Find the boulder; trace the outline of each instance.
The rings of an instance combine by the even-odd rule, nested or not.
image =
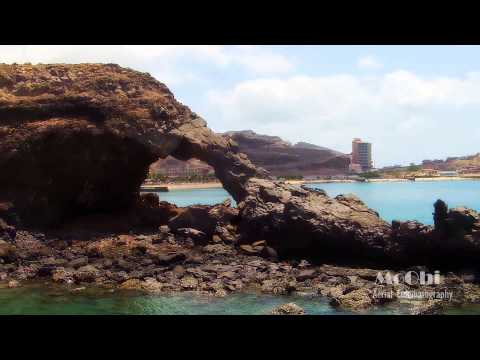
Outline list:
[[[212,237],[212,241],[217,242],[223,241],[224,243],[231,244],[236,244],[239,239],[239,235],[236,231],[236,227],[232,226],[228,226],[218,225],[215,227],[214,234]],[[213,240],[216,239],[218,240]]]
[[[214,206],[198,205],[191,206],[185,209],[178,215],[170,220],[168,224],[171,230],[175,232],[181,228],[193,228],[201,231],[211,237],[220,226],[230,224],[238,215],[238,210],[224,204],[219,204]]]
[[[16,231],[15,227],[8,225],[1,217],[0,220],[0,239],[4,239],[6,240],[13,241],[14,240],[16,235]]]
[[[371,259],[387,258],[391,253],[393,244],[389,236],[391,231],[390,225],[380,218],[377,212],[368,208],[364,203],[354,196],[338,196],[332,199],[323,193],[300,188],[293,185],[277,183],[268,180],[252,178],[246,184],[248,196],[238,204],[240,220],[240,232],[243,239],[255,239],[262,238],[268,241],[268,244],[277,250],[280,256],[306,256],[326,259],[331,258],[338,260],[352,257],[356,258]]]
[[[160,254],[156,256],[155,256],[154,260],[156,264],[161,265],[168,265],[175,264],[181,262],[182,262],[186,259],[186,255],[181,252],[177,252],[179,253],[165,254]]]
[[[204,245],[208,242],[208,238],[207,236],[204,232],[197,230],[193,228],[179,228],[175,230],[176,234],[184,237],[192,239],[195,244]]]
[[[475,225],[479,223],[479,214],[474,210],[463,207],[457,207],[449,210],[447,216],[444,220],[447,232],[453,235],[464,232],[469,233],[471,232]]]
[[[88,263],[89,262],[88,257],[80,257],[72,260],[68,263],[68,267],[72,268],[77,269],[83,266],[86,266]]]
[[[344,307],[356,311],[363,310],[369,307],[374,304],[377,300],[373,296],[371,289],[362,288],[354,289],[350,291],[346,291],[344,290],[338,294],[334,295],[329,303],[333,306]]]
[[[95,267],[92,265],[87,265],[79,268],[73,275],[74,279],[78,282],[94,282],[99,275],[99,270]]]
[[[16,288],[21,287],[21,285],[19,281],[15,280],[10,280],[8,283],[8,288]]]
[[[306,280],[315,278],[317,274],[317,271],[314,269],[305,269],[300,271],[299,271],[297,275],[296,276],[297,281],[302,282]]]
[[[169,221],[169,220],[177,215],[182,211],[175,205],[164,201],[160,201],[158,195],[154,193],[141,193],[135,204],[130,211],[130,216],[132,223],[138,226],[153,227],[165,226]]]
[[[2,218],[5,222],[6,223],[12,226],[14,226],[18,225],[19,221],[14,204],[10,202],[0,202],[0,218]]]
[[[70,284],[74,282],[74,273],[62,267],[60,267],[55,269],[52,273],[52,280],[57,283],[63,283]]]
[[[198,281],[195,277],[191,276],[186,276],[182,278],[180,283],[181,287],[188,290],[192,290],[196,289],[198,285]]]
[[[279,306],[273,309],[271,313],[273,315],[304,315],[305,313],[304,309],[294,303],[288,303]]]
[[[0,259],[2,259],[6,261],[11,261],[15,260],[17,251],[16,246],[6,241],[2,240],[0,240]]]

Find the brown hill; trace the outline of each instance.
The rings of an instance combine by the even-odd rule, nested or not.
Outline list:
[[[262,135],[249,130],[243,131],[231,131],[221,135],[233,140],[238,144],[238,151],[245,153],[254,164],[268,170],[273,176],[293,176],[336,175],[343,174],[348,170],[349,162],[349,156],[337,151],[304,142],[299,142],[293,145],[277,136]],[[151,165],[151,172],[172,176],[205,175],[213,173],[213,168],[193,158],[184,163],[170,156],[165,159],[161,159]]]
[[[331,175],[344,174],[348,169],[350,161],[348,155],[323,147],[303,142],[300,142],[293,145],[277,136],[260,135],[250,130],[244,131],[233,131],[223,134],[234,140],[238,145],[238,151],[245,153],[254,164],[264,168],[274,175],[279,176],[291,176],[300,175],[304,176],[313,175]]]
[[[466,172],[480,172],[480,153],[474,155],[459,157],[450,157],[445,160],[425,160],[422,162],[422,166],[424,169],[445,170],[454,170]]]

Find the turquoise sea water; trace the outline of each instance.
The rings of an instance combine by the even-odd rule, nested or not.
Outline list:
[[[378,211],[381,216],[388,221],[395,220],[416,220],[428,224],[432,224],[433,203],[438,199],[445,200],[450,207],[459,206],[466,206],[480,211],[480,181],[470,180],[463,181],[447,181],[371,183],[331,183],[309,184],[310,187],[324,189],[330,197],[340,194],[353,193],[360,197],[368,206]],[[182,206],[186,206],[194,204],[215,204],[231,197],[224,189],[218,188],[212,189],[177,190],[166,193],[158,193],[161,199]]]
[[[202,204],[211,205],[215,204],[220,203],[229,198],[235,203],[232,197],[228,193],[227,191],[222,188],[207,188],[203,189],[198,189],[186,190],[188,189],[175,190],[168,192],[157,192],[160,198],[160,200],[169,202],[177,205],[178,206],[187,206],[197,204]]]

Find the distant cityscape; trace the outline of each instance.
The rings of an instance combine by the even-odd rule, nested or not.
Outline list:
[[[445,160],[425,160],[420,164],[386,166],[381,168],[375,168],[372,142],[365,141],[360,138],[353,138],[351,145],[351,154],[346,154],[319,146],[302,142],[293,145],[277,137],[257,134],[250,130],[226,133],[239,144],[239,151],[246,153],[255,164],[265,168],[276,178],[312,180],[319,179],[399,178],[408,179],[434,177],[480,177],[480,154],[460,157],[450,157]],[[159,160],[151,166],[148,182],[183,181],[196,181],[205,182],[216,181],[214,170],[211,166],[197,159],[192,159],[185,162],[171,157]]]

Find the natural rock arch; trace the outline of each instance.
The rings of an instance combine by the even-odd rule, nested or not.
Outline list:
[[[480,225],[478,216],[457,211],[452,213],[456,218],[471,217],[473,225],[452,233],[460,234],[445,247],[442,234],[418,223],[396,224],[394,228],[354,196],[329,197],[323,192],[272,181],[266,171],[253,165],[244,154],[238,153],[234,142],[212,132],[201,118],[176,100],[166,86],[148,75],[111,64],[45,65],[0,65],[0,202],[13,202],[25,224],[48,225],[58,223],[70,216],[101,211],[110,212],[127,208],[138,199],[140,186],[147,175],[149,165],[157,159],[171,155],[181,160],[195,157],[211,165],[225,188],[239,204],[239,231],[244,242],[263,240],[280,251],[324,257],[397,261],[401,263],[413,262],[417,259],[429,259],[454,253],[476,261],[480,253],[477,229]]]
[[[227,191],[239,202],[245,197],[244,184],[249,177],[266,177],[265,171],[258,169],[243,155],[235,152],[235,144],[208,129],[205,122],[187,107],[177,102],[168,88],[148,75],[114,65],[83,64],[79,65],[0,65],[0,74],[0,197],[15,202],[28,222],[48,223],[73,213],[115,209],[128,206],[133,200],[147,173],[148,166],[158,158],[170,155],[182,160],[195,157],[211,165]]]

